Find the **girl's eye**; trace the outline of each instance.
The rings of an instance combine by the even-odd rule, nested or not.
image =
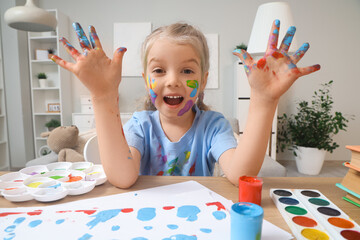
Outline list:
[[[159,74],[164,72],[162,69],[158,68],[154,69],[152,72],[154,73],[158,73]]]
[[[184,68],[183,73],[188,74],[192,74],[195,72],[190,69],[185,69]]]

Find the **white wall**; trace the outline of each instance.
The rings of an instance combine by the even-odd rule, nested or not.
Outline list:
[[[233,64],[235,57],[231,54],[234,47],[242,42],[248,42],[257,7],[262,3],[270,1],[260,0],[184,0],[180,1],[158,0],[117,1],[113,0],[100,1],[92,0],[39,0],[39,6],[49,9],[56,8],[68,16],[71,22],[79,21],[86,30],[88,25],[95,25],[105,50],[111,57],[113,49],[113,22],[152,22],[153,28],[178,21],[185,21],[195,25],[202,29],[204,33],[219,33],[219,89],[205,91],[205,102],[214,109],[221,112],[227,116],[235,116],[234,109],[234,91]],[[290,113],[294,111],[294,102],[299,99],[309,100],[312,94],[321,84],[330,80],[334,80],[333,96],[335,101],[335,110],[356,115],[355,121],[350,122],[348,131],[339,134],[334,138],[341,146],[333,154],[329,154],[325,157],[330,160],[342,160],[350,158],[350,152],[345,149],[345,145],[360,145],[360,96],[359,92],[360,86],[360,57],[360,0],[303,0],[299,1],[289,0],[297,30],[296,36],[299,45],[306,41],[310,42],[311,48],[299,64],[304,66],[318,63],[322,65],[321,71],[301,79],[283,96],[279,105],[279,113],[285,112]],[[124,78],[120,87],[120,109],[124,112],[133,111],[136,99],[145,94],[143,79],[137,78]],[[80,112],[79,95],[88,93],[78,80],[74,79],[73,84],[73,112]],[[69,41],[78,46],[75,33],[71,31]],[[279,154],[278,159],[287,159],[292,158],[291,154]]]

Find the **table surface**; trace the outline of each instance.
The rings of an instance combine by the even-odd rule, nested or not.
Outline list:
[[[263,178],[262,201],[262,206],[264,210],[264,218],[279,227],[289,232],[291,232],[288,226],[277,209],[270,196],[270,188],[306,189],[317,189],[354,220],[359,224],[360,222],[360,208],[342,199],[342,197],[346,195],[344,191],[335,186],[335,183],[341,182],[343,178],[303,177],[273,177],[269,178]],[[220,177],[195,177],[173,176],[139,176],[137,181],[130,189],[120,189],[113,186],[108,182],[96,187],[90,192],[83,195],[75,196],[68,196],[63,199],[50,203],[44,203],[34,200],[18,203],[10,202],[3,198],[0,198],[0,207],[8,208],[17,207],[26,207],[45,206],[64,203],[79,200],[133,191],[182,182],[192,180],[196,181],[206,187],[234,202],[238,202],[238,188],[230,183],[226,178]],[[1,175],[6,172],[0,172]]]

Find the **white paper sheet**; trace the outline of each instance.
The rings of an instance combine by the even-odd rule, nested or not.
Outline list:
[[[43,207],[19,208],[0,208],[0,235],[4,233],[4,238],[15,239],[130,239],[138,237],[145,239],[167,239],[183,235],[189,237],[183,239],[230,239],[230,213],[222,207],[230,209],[232,202],[194,181],[180,183],[121,194],[120,194]],[[264,221],[262,239],[291,239],[290,234]]]
[[[124,56],[122,68],[122,76],[142,76],[141,53],[141,47],[147,35],[151,33],[151,22],[146,22],[144,23],[114,23],[114,51],[120,47],[126,47],[127,51]]]

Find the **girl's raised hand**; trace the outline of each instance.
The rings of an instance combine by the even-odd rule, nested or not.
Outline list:
[[[117,93],[121,79],[122,61],[123,56],[126,51],[126,48],[118,48],[115,52],[112,59],[108,58],[104,52],[94,27],[89,25],[89,34],[90,42],[88,39],[79,23],[74,23],[73,26],[76,32],[82,50],[82,54],[77,50],[64,38],[60,39],[67,51],[75,61],[75,63],[68,62],[55,55],[50,58],[59,65],[75,74],[88,89],[93,97],[100,97],[105,96],[110,93]]]
[[[296,65],[309,48],[309,43],[304,43],[291,57],[287,54],[296,30],[295,27],[290,27],[287,32],[278,50],[277,47],[280,24],[280,20],[275,20],[273,23],[266,52],[263,58],[262,58],[256,62],[251,56],[251,55],[244,50],[234,51],[234,55],[238,56],[243,61],[248,78],[252,93],[259,97],[264,98],[264,100],[278,100],[282,94],[284,94],[298,78],[316,71],[320,69],[320,65],[315,65],[302,68],[298,68]]]

